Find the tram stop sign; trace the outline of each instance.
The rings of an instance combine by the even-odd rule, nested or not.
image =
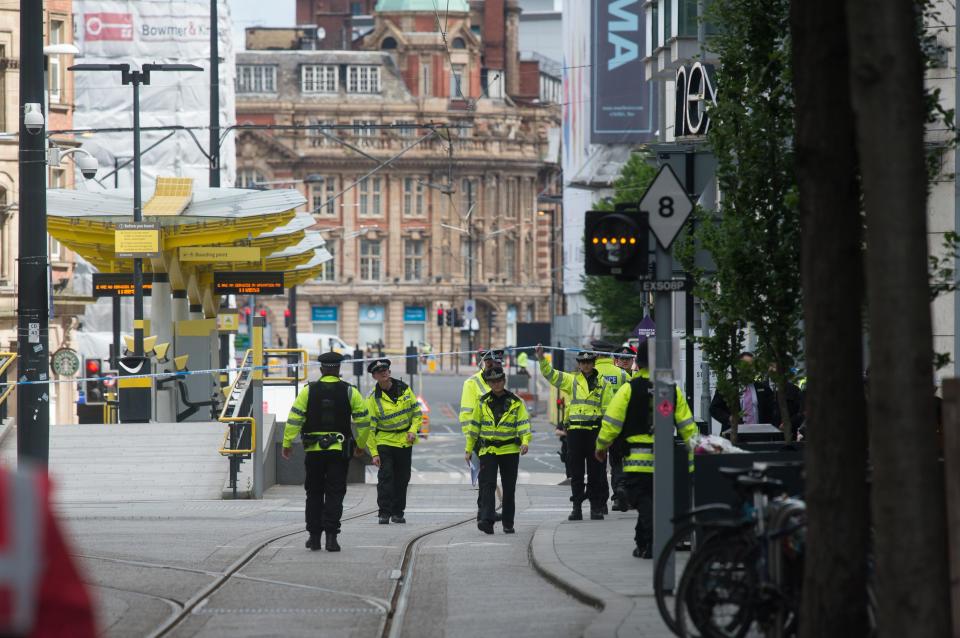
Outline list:
[[[649,213],[649,227],[653,232],[664,249],[668,249],[693,210],[693,203],[669,164],[664,164],[640,201],[640,210]]]

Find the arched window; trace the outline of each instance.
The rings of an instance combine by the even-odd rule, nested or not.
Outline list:
[[[381,50],[391,50],[397,48],[397,41],[392,37],[387,37],[382,40],[381,45]]]
[[[465,49],[466,47],[465,41],[462,37],[458,37],[453,39],[452,44],[453,49]]]

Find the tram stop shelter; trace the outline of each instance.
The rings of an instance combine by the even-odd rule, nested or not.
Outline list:
[[[294,211],[307,202],[295,189],[259,190],[195,187],[191,178],[160,178],[143,206],[142,223],[133,225],[133,189],[94,192],[48,189],[48,233],[96,267],[94,294],[98,294],[97,279],[120,283],[99,289],[100,296],[131,295],[133,256],[142,257],[146,295],[151,297],[149,317],[144,320],[145,343],[170,344],[168,351],[154,358],[155,370],[174,373],[174,362],[191,370],[219,369],[219,334],[237,330],[236,310],[231,321],[218,321],[222,295],[257,291],[250,283],[270,282],[259,294],[282,294],[286,289],[315,278],[331,256],[318,232],[308,230],[316,223],[311,215]],[[167,422],[179,420],[209,420],[210,410],[190,410],[188,403],[207,401],[218,392],[218,374],[189,375],[178,384],[159,384],[151,378],[151,391],[156,393],[156,420]]]

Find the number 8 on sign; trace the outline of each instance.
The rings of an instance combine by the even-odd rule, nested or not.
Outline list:
[[[660,198],[658,214],[662,217],[671,217],[674,213],[674,202],[673,197],[665,196]]]
[[[640,201],[640,210],[649,213],[649,225],[659,242],[664,248],[668,249],[693,210],[693,203],[669,165],[663,165]]]

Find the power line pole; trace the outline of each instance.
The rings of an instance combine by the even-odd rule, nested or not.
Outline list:
[[[44,94],[43,23],[43,2],[22,2],[20,8],[21,45],[20,50],[19,194],[18,281],[18,380],[41,382],[49,379],[48,341],[47,214],[46,198],[45,123],[29,131],[25,124],[26,108],[43,113]],[[37,383],[17,386],[17,445],[18,461],[31,459],[46,465],[49,457],[49,385]]]

